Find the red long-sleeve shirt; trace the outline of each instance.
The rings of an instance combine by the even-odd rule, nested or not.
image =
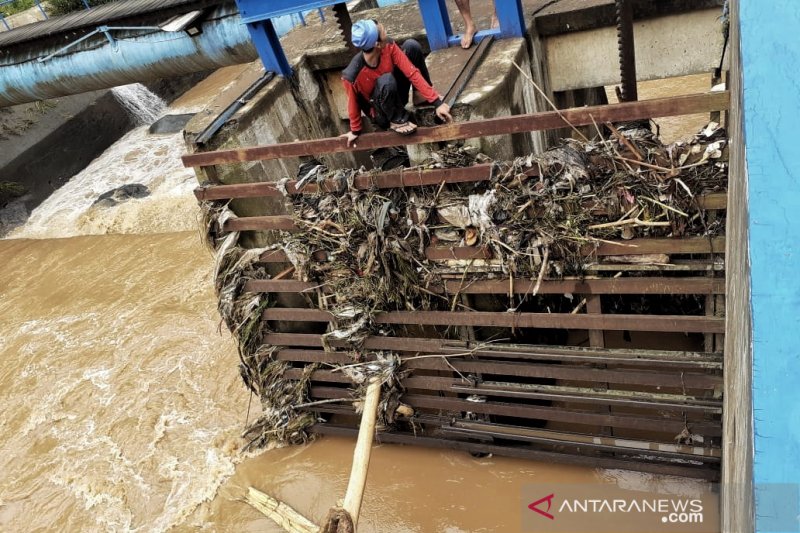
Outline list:
[[[426,82],[419,69],[414,66],[402,50],[395,42],[390,40],[381,50],[378,65],[374,68],[368,65],[364,58],[363,52],[356,55],[348,66],[342,73],[342,79],[348,99],[348,113],[350,121],[350,130],[354,133],[360,133],[362,126],[361,112],[373,117],[373,109],[370,103],[371,96],[379,77],[384,74],[393,72],[396,66],[409,79],[413,87],[430,103],[440,102],[441,97],[430,84]]]

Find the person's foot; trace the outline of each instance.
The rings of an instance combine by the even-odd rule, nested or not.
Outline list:
[[[401,135],[409,135],[414,133],[417,129],[417,125],[411,122],[399,123],[395,123],[390,123],[390,128],[392,131]]]
[[[463,49],[468,49],[472,45],[474,36],[476,32],[475,25],[467,25],[461,39],[461,45]]]
[[[498,29],[500,26],[499,20],[497,17],[496,12],[492,17],[491,22],[491,26],[489,26],[493,29]]]

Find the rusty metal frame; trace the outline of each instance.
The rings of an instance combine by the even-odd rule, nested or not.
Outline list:
[[[562,128],[568,125],[585,126],[597,123],[614,122],[727,110],[730,104],[729,91],[709,93],[598,106],[551,111],[459,123],[452,123],[437,127],[419,128],[414,135],[404,138],[405,144],[413,144],[464,139],[494,135],[521,133]],[[191,154],[181,157],[185,167],[201,167],[222,164],[344,152],[361,151],[397,145],[397,135],[392,132],[379,132],[362,135],[355,147],[348,146],[343,138],[337,137]]]

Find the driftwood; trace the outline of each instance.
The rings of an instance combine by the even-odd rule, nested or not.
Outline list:
[[[246,499],[247,503],[249,504],[269,518],[289,533],[318,533],[320,528],[315,524],[288,505],[250,486]]]
[[[372,378],[367,388],[360,428],[355,450],[350,479],[342,507],[335,507],[330,510],[322,529],[288,505],[250,486],[246,499],[248,503],[290,533],[354,533],[357,527],[368,471],[381,391],[381,381],[377,378]]]
[[[366,396],[363,408],[361,422],[348,486],[342,508],[334,508],[330,510],[321,533],[348,533],[356,531],[367,477],[381,391],[381,383],[379,379],[373,377],[367,388]]]

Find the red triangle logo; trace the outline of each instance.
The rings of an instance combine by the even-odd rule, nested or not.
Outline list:
[[[529,509],[549,519],[554,520],[554,516],[549,513],[552,505],[552,501],[554,497],[554,494],[550,494],[528,505]],[[547,509],[545,510],[538,508],[539,505],[545,503],[543,502],[547,502]]]

